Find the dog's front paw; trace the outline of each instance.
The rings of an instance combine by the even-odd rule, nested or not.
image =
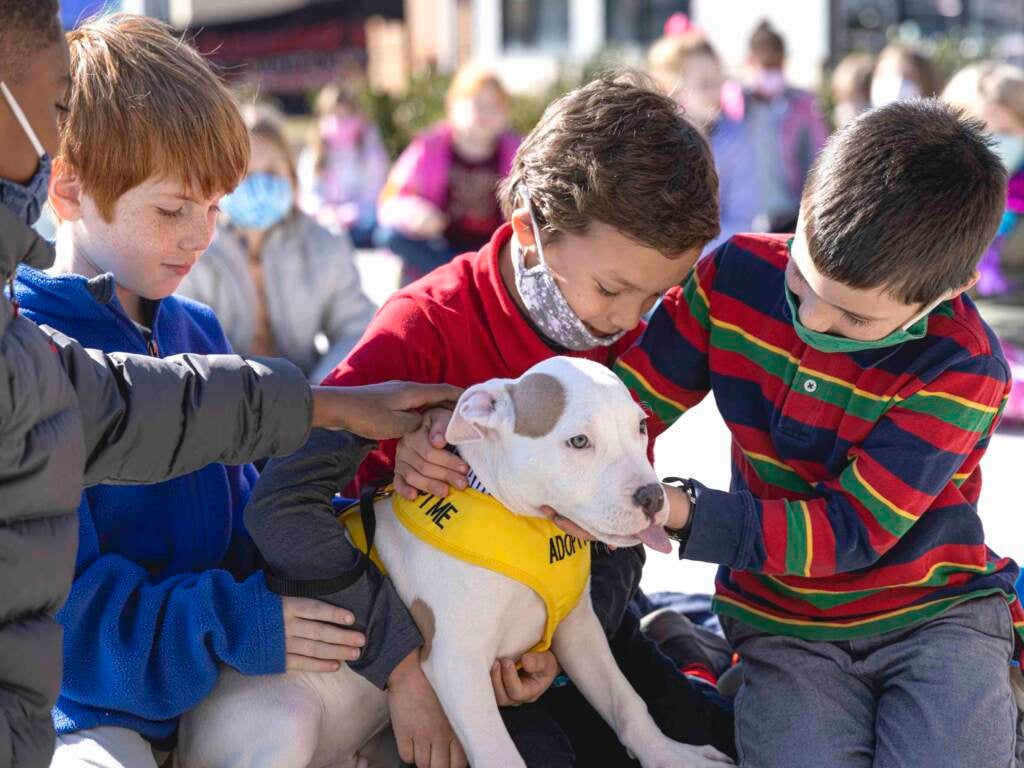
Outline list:
[[[709,745],[697,746],[682,744],[667,738],[648,754],[639,757],[643,768],[719,768],[735,765],[731,758]]]

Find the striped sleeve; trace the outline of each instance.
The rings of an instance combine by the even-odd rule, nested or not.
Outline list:
[[[719,250],[699,262],[682,285],[669,290],[654,313],[642,337],[616,361],[613,368],[651,415],[648,431],[653,438],[668,428],[687,410],[700,402],[709,390],[708,351],[710,332],[710,291],[716,271]]]
[[[849,449],[846,468],[836,478],[817,485],[814,496],[805,500],[758,500],[746,492],[703,491],[697,506],[686,557],[769,574],[820,577],[869,567],[894,546],[930,508],[966,503],[960,487],[965,469],[973,470],[995,426],[1009,392],[1010,376],[1005,364],[994,356],[975,357],[947,371],[890,408],[863,442]]]

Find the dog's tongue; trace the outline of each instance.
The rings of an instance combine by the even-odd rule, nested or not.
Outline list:
[[[671,543],[663,527],[657,524],[653,524],[636,535],[641,542],[654,550],[665,553],[672,553],[672,548]]]

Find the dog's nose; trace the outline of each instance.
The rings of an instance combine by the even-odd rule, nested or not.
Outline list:
[[[661,511],[664,505],[664,494],[660,484],[656,483],[653,483],[639,487],[633,494],[633,502],[643,510],[646,517],[653,520],[656,515]]]

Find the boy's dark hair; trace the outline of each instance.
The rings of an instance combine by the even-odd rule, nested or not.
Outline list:
[[[749,52],[752,59],[762,67],[770,69],[781,69],[784,63],[786,54],[785,42],[782,37],[767,20],[762,20],[755,29],[749,41]]]
[[[856,289],[886,288],[894,298],[906,304],[927,304],[970,282],[978,261],[996,233],[1005,205],[1007,174],[997,156],[991,151],[982,123],[966,117],[964,113],[934,98],[896,102],[866,113],[832,136],[810,171],[801,202],[801,217],[813,266],[825,277]]]
[[[718,179],[709,147],[699,132],[680,113],[675,102],[655,90],[647,78],[636,73],[606,74],[552,102],[519,148],[509,174],[498,192],[506,218],[521,204],[520,187],[527,187],[538,226],[549,234],[585,232],[593,221],[602,222],[638,243],[655,249],[670,258],[703,246],[719,233]]]
[[[59,16],[59,0],[0,0],[0,78],[9,82],[19,82],[24,74],[30,55],[36,47],[58,41],[62,31]]]

